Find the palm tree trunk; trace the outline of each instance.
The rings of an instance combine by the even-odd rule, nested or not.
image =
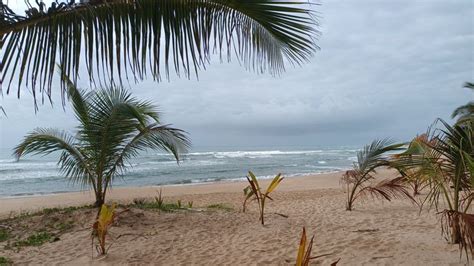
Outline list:
[[[96,200],[94,204],[94,207],[96,207],[100,208],[104,203],[104,195],[102,185],[102,177],[100,176],[98,176],[96,181],[97,183],[96,185],[97,189],[95,194]]]
[[[461,239],[460,222],[459,217],[460,213],[456,212],[451,215],[451,222],[450,220],[451,226],[451,243],[454,244],[459,244]]]
[[[96,194],[96,200],[94,204],[94,207],[98,207],[98,208],[102,206],[104,203],[104,196],[102,192],[100,191],[99,190]]]

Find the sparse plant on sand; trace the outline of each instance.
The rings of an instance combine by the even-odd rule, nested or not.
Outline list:
[[[191,209],[193,208],[193,201],[188,201],[188,208]]]
[[[64,131],[46,128],[39,128],[28,134],[20,144],[15,148],[14,153],[17,159],[27,154],[47,154],[60,151],[59,165],[63,175],[70,179],[74,183],[78,183],[92,188],[95,194],[95,206],[100,207],[105,201],[106,194],[117,176],[121,176],[125,171],[129,160],[145,150],[150,149],[166,151],[173,155],[178,162],[181,153],[186,151],[190,143],[184,131],[165,125],[160,124],[160,118],[156,107],[149,102],[136,100],[124,88],[109,88],[88,92],[77,89],[65,76],[68,86],[68,95],[79,123],[77,134],[71,135]]]
[[[266,199],[274,200],[268,195],[273,191],[274,191],[284,178],[279,174],[273,178],[271,182],[265,192],[263,192],[255,175],[249,170],[247,177],[246,177],[250,185],[244,189],[245,199],[243,205],[243,212],[245,212],[246,204],[248,200],[256,200],[258,204],[260,213],[260,220],[262,225],[264,225],[264,214]]]
[[[7,229],[0,228],[0,242],[6,241],[8,238],[9,240],[10,234]]]
[[[16,247],[33,246],[40,246],[47,242],[48,242],[54,237],[49,232],[45,231],[41,231],[27,237],[26,239],[14,243],[15,248]]]
[[[92,236],[92,244],[94,247],[94,239],[97,239],[98,243],[95,247],[98,254],[102,255],[106,255],[108,250],[112,245],[106,246],[106,240],[108,233],[109,229],[112,225],[116,216],[115,211],[116,205],[114,204],[109,207],[107,205],[103,204],[98,215],[97,219],[93,225]]]
[[[303,229],[299,245],[296,261],[296,266],[308,266],[310,263],[310,261],[319,258],[330,255],[332,254],[326,254],[315,256],[311,256],[313,243],[314,239],[314,234],[308,244],[305,227],[303,227]],[[340,261],[338,260],[332,263],[331,262],[331,266],[335,266]]]
[[[474,145],[473,120],[451,126],[442,120],[437,120],[444,126],[428,132],[426,139],[416,139],[411,143],[418,148],[409,150],[397,156],[397,163],[407,169],[416,169],[417,174],[428,184],[427,194],[421,205],[421,209],[427,204],[429,208],[434,207],[439,210],[441,199],[445,203],[446,209],[441,212],[442,233],[453,243],[461,244],[461,250],[470,250],[474,256],[474,214],[468,213],[474,200]]]
[[[158,193],[158,196],[155,197],[155,202],[159,210],[160,209],[163,207],[164,201],[162,194],[162,189],[161,187]]]
[[[386,167],[390,166],[390,158],[386,153],[400,150],[403,144],[395,144],[387,139],[382,140],[375,140],[370,144],[365,146],[362,150],[357,153],[357,162],[354,163],[353,169],[347,171],[343,174],[342,181],[347,195],[346,210],[351,211],[356,200],[362,196],[372,196],[390,201],[394,198],[405,197],[414,200],[408,191],[405,183],[406,179],[403,177],[399,177],[391,179],[386,179],[374,184],[376,171],[379,167]]]
[[[177,200],[177,205],[180,210],[182,207],[182,201],[181,200]]]
[[[8,266],[13,264],[12,260],[6,257],[2,256],[0,256],[0,266]]]

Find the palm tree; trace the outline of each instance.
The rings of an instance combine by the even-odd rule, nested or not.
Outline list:
[[[450,237],[451,242],[463,244],[470,243],[474,238],[474,215],[467,213],[470,209],[472,203],[474,199],[474,194],[473,190],[474,184],[474,134],[473,130],[474,122],[473,120],[451,126],[442,120],[439,120],[443,127],[436,129],[432,132],[427,134],[428,138],[420,138],[413,140],[411,146],[415,147],[399,156],[398,164],[403,165],[407,169],[416,169],[417,178],[423,178],[430,188],[424,201],[422,206],[426,204],[431,207],[439,208],[440,200],[444,200],[446,208],[443,212],[443,232]],[[471,230],[464,230],[462,224],[466,225],[465,228],[471,228]]]
[[[454,110],[451,116],[453,119],[457,117],[457,124],[461,124],[467,121],[472,120],[474,119],[474,101],[470,101],[470,102],[464,105],[460,106]],[[469,89],[474,90],[474,83],[467,82],[464,84],[464,88],[468,88]]]
[[[386,179],[374,184],[376,177],[376,170],[382,167],[390,167],[390,159],[387,153],[399,150],[404,144],[396,144],[388,139],[383,140],[375,140],[370,144],[365,146],[362,150],[357,153],[357,162],[354,163],[353,169],[346,171],[341,180],[345,188],[347,195],[346,210],[352,211],[354,203],[359,197],[369,195],[381,198],[389,201],[397,197],[406,197],[410,199],[413,199],[405,186],[404,178],[400,177],[392,179]]]
[[[148,102],[135,100],[126,90],[114,87],[90,92],[77,89],[70,81],[66,81],[69,96],[76,117],[79,121],[76,135],[71,135],[66,132],[55,129],[43,128],[36,129],[27,135],[21,143],[13,150],[17,159],[26,154],[48,154],[57,151],[61,152],[58,164],[62,173],[73,182],[92,187],[95,194],[95,206],[99,207],[104,203],[106,194],[114,179],[125,172],[128,160],[136,156],[142,151],[149,149],[163,150],[172,154],[178,162],[180,153],[186,151],[190,144],[184,131],[161,124],[156,107]]]
[[[164,76],[169,78],[170,67],[178,74],[183,74],[187,77],[206,67],[212,54],[218,54],[221,60],[230,60],[232,52],[247,69],[278,74],[283,71],[286,63],[300,64],[308,60],[318,48],[314,40],[318,36],[316,14],[308,8],[312,5],[304,0],[289,1],[267,0],[90,0],[55,2],[48,8],[41,0],[32,5],[29,0],[25,0],[29,8],[24,15],[17,14],[6,4],[0,0],[0,34],[2,54],[2,80],[7,86],[6,93],[10,92],[12,80],[17,80],[19,96],[22,84],[29,86],[35,99],[38,91],[46,93],[50,98],[55,64],[59,64],[75,83],[81,69],[87,71],[90,81],[101,83],[105,82],[118,83],[128,79],[131,72],[134,81],[141,80],[149,73],[157,81]],[[66,90],[65,82],[61,82],[62,93]]]

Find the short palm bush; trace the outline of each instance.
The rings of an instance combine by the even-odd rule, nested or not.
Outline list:
[[[466,249],[473,251],[474,233],[474,215],[469,213],[474,197],[473,189],[474,185],[474,136],[473,131],[474,121],[472,120],[451,126],[442,120],[438,120],[442,127],[429,132],[426,139],[415,139],[411,144],[412,148],[398,156],[397,163],[405,169],[412,170],[417,174],[417,178],[422,178],[429,188],[422,206],[434,207],[439,210],[442,204],[442,223],[443,233],[449,238],[452,243],[459,243]]]
[[[181,153],[186,151],[190,143],[184,131],[160,123],[160,118],[156,107],[149,102],[136,100],[123,88],[107,88],[92,92],[78,90],[69,80],[68,85],[68,95],[79,123],[76,134],[72,135],[64,131],[47,128],[39,128],[29,133],[19,145],[15,148],[14,153],[17,159],[26,154],[49,154],[53,152],[60,152],[59,163],[61,172],[73,182],[91,187],[95,194],[95,206],[100,207],[104,203],[107,192],[115,178],[123,174],[126,169],[127,161],[147,149],[161,150],[171,153],[177,161]]]
[[[405,178],[399,177],[392,179],[386,179],[374,184],[376,171],[378,168],[390,166],[390,156],[386,153],[400,150],[403,144],[395,144],[386,138],[385,140],[375,140],[370,144],[365,146],[362,150],[357,153],[357,162],[354,163],[353,169],[346,171],[341,180],[347,194],[346,210],[350,211],[353,210],[354,202],[361,197],[369,195],[390,201],[394,198],[403,197],[412,198],[406,187]]]
[[[274,200],[270,197],[270,193],[275,190],[284,178],[279,174],[274,177],[265,192],[261,188],[259,182],[253,172],[249,171],[247,178],[249,185],[244,189],[245,199],[243,205],[243,212],[245,212],[247,200],[253,200],[257,201],[259,207],[261,224],[264,225],[264,216],[266,199]]]

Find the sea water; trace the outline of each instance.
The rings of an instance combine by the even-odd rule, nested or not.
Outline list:
[[[356,157],[357,147],[262,147],[228,148],[202,147],[194,149],[188,153],[183,155],[179,164],[169,154],[156,152],[149,152],[140,155],[129,162],[127,172],[113,180],[113,187],[181,184],[191,184],[229,180],[243,180],[249,169],[262,178],[271,178],[279,172],[288,177],[338,171],[350,168]],[[57,164],[58,154],[49,155],[45,157],[37,156],[29,156],[16,161],[11,155],[11,151],[1,150],[0,155],[0,197],[23,196],[85,190],[80,184],[71,183],[66,177],[62,175]]]

